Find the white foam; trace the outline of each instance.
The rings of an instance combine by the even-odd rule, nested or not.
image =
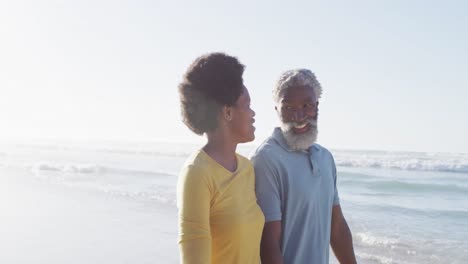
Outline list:
[[[372,263],[387,264],[400,263],[402,262],[395,262],[392,258],[379,255],[376,255],[364,253],[359,253],[359,252],[355,254],[358,256],[358,257],[364,259],[362,260],[372,261]]]
[[[49,162],[38,162],[31,167],[32,172],[36,173],[42,171],[52,171],[68,173],[84,173],[82,174],[99,173],[105,170],[101,167],[97,165],[91,164],[64,164],[66,165],[57,164]]]
[[[363,233],[361,232],[354,235],[358,237],[356,238],[362,243],[371,246],[379,245],[388,246],[393,246],[399,243],[399,240],[394,238],[382,237],[378,237],[373,235],[369,233]]]
[[[32,166],[31,170],[34,172],[45,171],[61,171],[63,170],[63,166],[43,162],[39,162]]]
[[[350,167],[359,167],[382,168],[408,170],[435,171],[468,173],[468,154],[446,153],[428,153],[406,152],[365,151],[343,151],[337,150],[333,152],[337,166]]]
[[[72,163],[61,164],[50,162],[46,162],[43,161],[34,163],[33,165],[24,165],[30,167],[33,173],[37,173],[51,171],[66,173],[85,174],[97,174],[101,173],[124,174],[133,175],[137,174],[142,175],[140,174],[154,175],[175,176],[175,174],[167,171],[155,171],[145,170],[131,169],[116,167],[112,167],[102,166],[95,164],[70,164]]]
[[[337,150],[333,150],[336,164],[343,167],[353,167],[382,168],[406,170],[435,171],[468,173],[468,154],[453,153],[406,152],[384,151]],[[106,143],[80,144],[76,143],[60,144],[55,144],[50,143],[46,144],[16,145],[14,148],[43,153],[62,153],[66,155],[73,153],[84,155],[92,155],[97,157],[106,156],[116,158],[125,158],[132,157],[136,159],[142,159],[175,158],[184,159],[200,146],[195,145],[152,143],[144,143],[114,142],[112,143]],[[242,153],[248,153],[252,151],[253,146],[249,145],[241,145],[238,150]],[[3,154],[6,158],[7,153],[0,152],[0,158]]]
[[[171,192],[167,190],[166,191],[162,190],[140,191],[134,191],[134,192],[123,190],[123,188],[117,188],[109,186],[101,186],[96,189],[99,191],[101,191],[109,195],[130,198],[128,199],[147,201],[155,201],[161,204],[164,204],[172,206],[176,206],[176,196],[175,192]]]
[[[175,206],[175,187],[176,175],[162,172],[134,170],[123,168],[99,166],[95,164],[79,164],[44,162],[38,162],[31,167],[31,170],[37,179],[54,184],[58,184],[70,187],[89,191],[105,193],[107,195],[126,198],[134,200],[149,201],[154,201],[160,204]]]

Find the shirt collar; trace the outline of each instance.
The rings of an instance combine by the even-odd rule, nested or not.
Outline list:
[[[302,151],[294,150],[290,149],[289,145],[287,144],[282,131],[280,127],[276,127],[273,132],[272,136],[279,145],[284,149],[289,152],[305,152],[307,151]],[[316,151],[320,150],[320,149],[317,144],[314,143],[308,150],[307,152],[311,153],[311,150]]]

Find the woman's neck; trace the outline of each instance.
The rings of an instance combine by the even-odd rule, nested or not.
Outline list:
[[[237,168],[237,164],[236,151],[237,143],[230,142],[227,138],[218,135],[216,133],[212,134],[208,134],[208,140],[207,144],[202,149],[214,160],[229,171],[234,172]]]

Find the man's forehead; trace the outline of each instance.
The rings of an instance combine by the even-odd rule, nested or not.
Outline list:
[[[285,89],[282,94],[281,97],[281,102],[286,101],[293,99],[301,99],[315,101],[317,100],[314,89],[310,86],[300,85],[298,86],[291,86]]]

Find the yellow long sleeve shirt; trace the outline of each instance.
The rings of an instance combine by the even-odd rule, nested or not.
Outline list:
[[[255,190],[255,182],[253,166],[249,160],[237,154],[237,168],[235,172],[230,172],[215,161],[201,149],[192,155],[186,162],[179,176],[177,188],[177,204],[179,211],[179,241],[182,264],[218,264],[222,263],[237,264],[260,264],[260,241],[264,223],[264,216],[256,201]]]

